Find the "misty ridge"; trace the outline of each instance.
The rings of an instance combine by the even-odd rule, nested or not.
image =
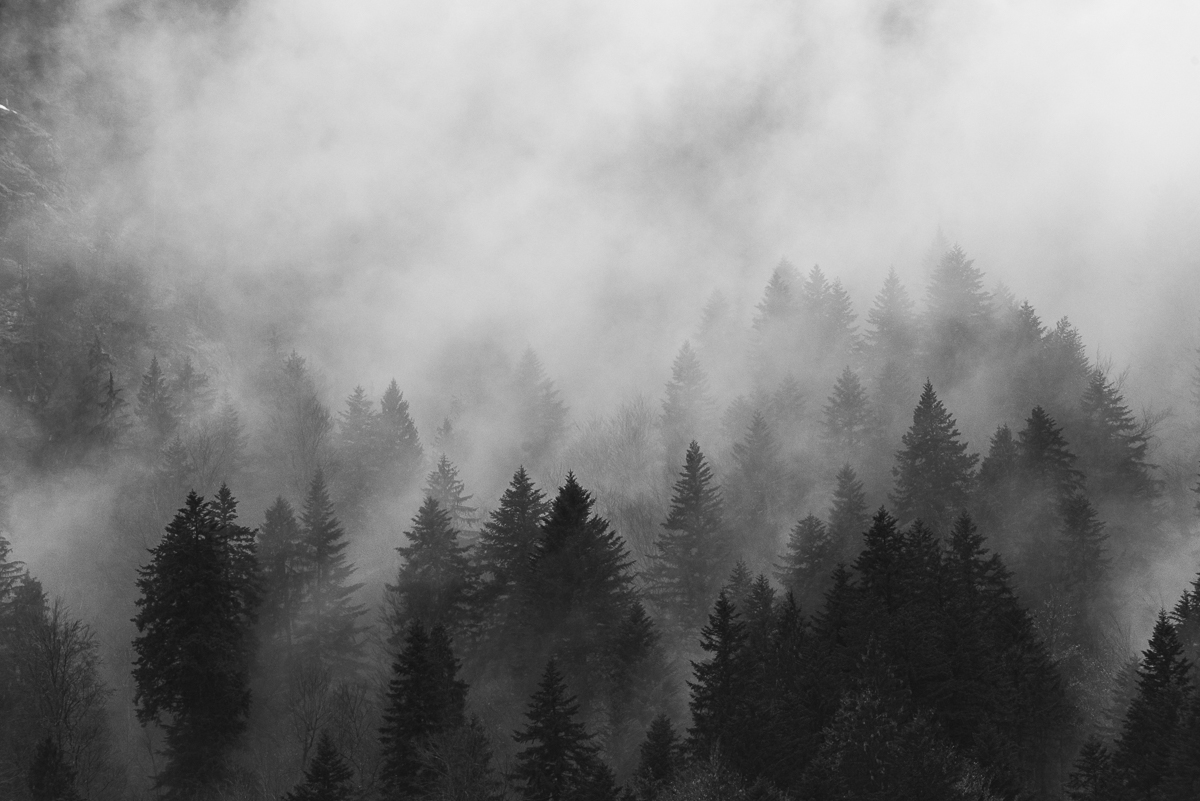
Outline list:
[[[0,0],[0,799],[392,800],[1029,799],[1194,801],[1200,794],[1200,241],[1196,231],[1200,12],[1180,2],[1131,11],[1114,2],[953,3],[940,0],[447,4],[249,0]]]

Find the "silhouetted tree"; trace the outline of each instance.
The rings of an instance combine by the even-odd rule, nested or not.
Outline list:
[[[667,464],[677,464],[690,443],[707,433],[715,411],[715,406],[709,391],[707,376],[689,343],[685,341],[673,363],[671,380],[667,383],[662,416],[663,437],[667,447]]]
[[[281,496],[267,510],[257,540],[257,553],[263,579],[263,601],[260,618],[269,637],[279,639],[285,653],[290,654],[294,643],[296,619],[304,598],[307,566],[300,528],[290,504]]]
[[[145,426],[152,444],[159,445],[174,433],[178,423],[176,403],[167,381],[160,368],[155,355],[152,359],[148,372],[143,375],[137,395],[136,413]]]
[[[386,389],[380,403],[380,412],[375,421],[378,428],[378,440],[380,468],[385,486],[393,486],[402,491],[410,487],[417,477],[424,454],[417,430],[409,411],[409,405],[393,378]]]
[[[844,464],[836,476],[836,484],[830,509],[828,515],[828,530],[835,557],[842,561],[849,559],[856,553],[870,518],[868,512],[865,491],[863,485],[849,464]]]
[[[551,660],[546,666],[537,690],[530,700],[524,729],[515,734],[515,742],[527,746],[517,754],[513,777],[520,785],[522,797],[528,801],[566,801],[583,797],[594,780],[596,753],[584,725],[578,721],[579,706],[574,697],[568,695],[566,685],[555,661]]]
[[[638,801],[656,801],[666,789],[672,785],[681,773],[685,764],[683,747],[669,718],[665,715],[659,715],[652,722],[647,732],[645,741],[640,746],[638,766],[634,775],[633,784]]]
[[[430,495],[425,500],[412,522],[411,528],[405,534],[408,544],[397,548],[404,561],[400,569],[395,585],[388,585],[388,591],[393,594],[399,621],[421,620],[426,626],[443,626],[454,632],[462,631],[468,622],[469,604],[476,589],[477,577],[467,557],[467,548],[458,543],[458,533],[451,525],[450,517]]]
[[[486,596],[493,601],[507,597],[513,590],[513,586],[523,582],[537,548],[542,524],[550,507],[543,492],[536,487],[523,466],[517,469],[508,487],[501,496],[498,507],[482,527],[477,548],[479,568],[484,575]]]
[[[435,469],[428,475],[424,494],[437,502],[439,508],[449,515],[452,526],[461,533],[473,532],[478,519],[476,515],[477,508],[467,504],[474,496],[466,493],[464,483],[459,477],[457,467],[443,454],[440,458]]]
[[[856,374],[847,366],[840,375],[824,409],[825,417],[825,435],[834,452],[842,458],[852,458],[857,456],[868,437],[870,418],[867,395]]]
[[[322,731],[319,739],[314,757],[304,771],[305,780],[284,796],[284,801],[349,801],[354,797],[356,790],[353,781],[353,771],[334,744],[327,731]]]
[[[782,585],[800,601],[802,607],[815,607],[824,594],[833,568],[836,563],[837,551],[824,523],[813,515],[809,515],[797,523],[790,533],[783,562],[777,568],[776,575]]]
[[[781,466],[776,442],[762,414],[755,413],[743,440],[733,446],[734,469],[727,484],[731,527],[737,539],[744,543],[744,556],[754,566],[769,566],[773,561],[779,544],[776,523],[779,507]]]
[[[897,453],[893,473],[896,483],[894,492],[889,496],[901,521],[922,520],[935,531],[947,529],[954,514],[966,507],[972,488],[977,455],[967,453],[967,444],[961,441],[954,419],[935,394],[931,383],[927,381],[918,405],[914,411],[912,426],[902,439],[903,449]]]
[[[32,801],[82,801],[76,788],[74,771],[66,760],[60,746],[52,736],[47,736],[39,742],[29,769],[27,781]]]
[[[983,288],[983,274],[957,245],[942,256],[934,270],[927,292],[927,333],[926,352],[927,368],[947,385],[953,385],[965,377],[985,349],[987,342],[987,334],[992,322],[991,298]]]
[[[744,675],[746,667],[746,625],[725,593],[718,596],[706,627],[702,629],[701,648],[711,656],[703,661],[693,663],[694,681],[688,682],[691,697],[689,705],[692,716],[692,725],[688,733],[688,748],[697,759],[705,760],[715,753],[735,750],[747,724],[747,702]]]

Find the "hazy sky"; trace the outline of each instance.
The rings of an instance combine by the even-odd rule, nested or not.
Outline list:
[[[219,37],[191,23],[141,33],[114,51],[141,124],[139,158],[97,193],[97,203],[127,210],[122,245],[189,273],[218,263],[230,275],[273,287],[270,295],[242,294],[246,312],[285,319],[337,388],[417,375],[446,336],[495,325],[499,340],[517,351],[530,343],[577,398],[603,384],[615,395],[662,374],[712,288],[720,287],[750,308],[779,257],[844,278],[864,312],[891,264],[921,297],[926,253],[938,228],[1051,320],[1069,313],[1092,348],[1130,362],[1163,330],[1195,334],[1197,176],[1200,157],[1200,8],[1195,3],[1038,0],[999,2],[828,0],[656,0],[536,3],[249,0]],[[586,377],[571,356],[584,350],[614,370]]]

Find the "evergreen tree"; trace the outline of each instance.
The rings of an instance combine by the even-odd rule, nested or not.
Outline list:
[[[675,781],[682,772],[684,765],[684,753],[682,745],[669,718],[665,715],[659,715],[652,722],[647,732],[646,739],[640,747],[638,764],[633,781],[637,801],[656,801]]]
[[[478,519],[476,515],[477,508],[466,504],[474,497],[465,493],[465,484],[459,477],[457,467],[443,454],[440,458],[435,469],[428,475],[425,490],[425,495],[434,499],[440,508],[450,516],[451,523],[456,530],[465,534],[473,532]]]
[[[838,278],[830,284],[823,312],[823,321],[824,335],[822,344],[828,348],[827,353],[831,356],[849,356],[859,351],[860,341],[856,330],[855,321],[857,316],[854,312],[850,296]]]
[[[927,340],[926,348],[927,368],[939,376],[945,384],[953,385],[964,378],[973,367],[987,344],[987,334],[992,322],[992,305],[990,296],[983,288],[983,274],[956,245],[944,254],[935,268],[928,288],[927,305]]]
[[[137,395],[136,413],[145,426],[152,444],[161,443],[174,433],[178,423],[176,404],[166,378],[162,373],[155,355],[152,359],[148,372],[144,374]]]
[[[312,479],[301,516],[303,559],[305,571],[305,602],[297,626],[297,640],[313,664],[328,668],[338,675],[355,672],[362,655],[361,630],[357,619],[366,611],[362,605],[354,603],[354,596],[363,585],[349,583],[356,568],[346,560],[347,539],[334,512],[322,471],[318,468]]]
[[[1192,689],[1190,676],[1191,664],[1184,658],[1182,648],[1165,613],[1160,611],[1147,650],[1143,652],[1142,665],[1138,672],[1138,691],[1130,705],[1112,759],[1117,778],[1126,791],[1138,798],[1152,798],[1169,772],[1171,749],[1185,704]]]
[[[790,533],[784,560],[777,568],[776,575],[782,585],[798,599],[802,607],[814,609],[826,590],[836,558],[836,548],[823,522],[811,514],[797,523]]]
[[[841,561],[847,560],[855,554],[861,541],[861,535],[865,531],[870,520],[864,487],[849,464],[844,464],[836,476],[836,485],[831,506],[828,515],[828,531],[834,554]]]
[[[897,453],[893,475],[896,481],[894,492],[889,496],[901,521],[922,520],[935,531],[945,530],[956,513],[965,508],[971,492],[977,455],[967,453],[967,444],[961,441],[954,419],[935,394],[931,383],[926,381],[919,404],[914,411],[912,426],[902,439],[903,449]]]
[[[172,388],[172,395],[176,400],[176,410],[180,423],[185,426],[190,426],[209,412],[214,400],[209,378],[206,374],[197,370],[189,357],[185,357],[184,361],[176,373]]]
[[[252,632],[259,596],[253,532],[232,522],[235,515],[233,498],[225,491],[209,504],[193,492],[167,529],[159,545],[151,550],[151,563],[139,570],[136,624],[139,633],[132,644],[137,657],[133,671],[138,720],[157,723],[166,731],[168,763],[156,779],[170,798],[187,796],[200,788],[217,786],[226,774],[226,757],[244,729],[250,701],[248,682],[253,652]]]
[[[408,544],[397,548],[404,561],[395,585],[387,585],[393,595],[400,620],[420,620],[427,626],[443,626],[452,631],[460,631],[467,623],[466,616],[477,579],[467,557],[467,549],[458,543],[458,532],[452,527],[449,516],[430,495],[425,500],[412,522],[412,526],[405,534]]]
[[[666,397],[663,403],[662,424],[664,439],[667,445],[667,464],[677,464],[689,444],[706,433],[714,415],[715,407],[709,391],[707,376],[689,342],[684,342],[672,365],[672,376],[666,387]]]
[[[917,342],[917,321],[913,302],[900,280],[894,268],[890,268],[882,288],[867,316],[869,328],[865,338],[865,346],[877,364],[888,364],[907,365],[913,356]]]
[[[488,521],[482,527],[477,550],[480,569],[486,577],[486,592],[491,598],[503,597],[510,592],[515,584],[522,582],[537,549],[541,526],[550,508],[543,492],[536,487],[522,465],[514,474],[509,486],[501,496],[498,508],[491,513]]]
[[[465,725],[465,700],[468,686],[457,678],[459,667],[445,629],[439,625],[428,631],[420,620],[414,620],[408,628],[403,649],[393,663],[380,733],[382,756],[380,772],[381,796],[387,801],[418,797],[434,779],[435,771],[422,760],[422,751],[432,736]]]
[[[353,771],[335,746],[327,731],[322,731],[317,746],[315,756],[305,770],[305,780],[284,796],[284,801],[349,801],[354,797],[356,790],[353,783]]]
[[[662,526],[665,532],[657,541],[648,577],[651,595],[685,630],[703,623],[710,600],[716,593],[730,557],[723,520],[722,501],[719,488],[715,486],[712,471],[697,443],[693,440],[688,447],[683,468],[675,484],[670,513]]]
[[[513,383],[513,388],[516,405],[516,427],[520,441],[522,460],[531,465],[543,465],[562,438],[565,430],[567,410],[552,380],[546,377],[543,366],[533,350],[529,348],[525,351],[517,368]]]
[[[269,637],[280,639],[287,653],[291,652],[295,634],[294,627],[304,596],[306,573],[307,569],[301,531],[290,504],[280,495],[266,512],[264,522],[258,534],[258,556],[263,578],[263,601],[260,618]]]
[[[1188,706],[1183,712],[1183,718],[1176,730],[1171,747],[1168,772],[1162,783],[1162,796],[1165,801],[1186,801],[1200,797],[1200,693],[1193,688]]]
[[[728,485],[732,528],[737,539],[743,543],[744,554],[752,566],[769,566],[773,561],[779,545],[776,518],[779,512],[781,466],[776,442],[762,414],[755,412],[744,439],[733,446],[733,455],[735,466]]]
[[[764,291],[763,298],[756,307],[757,313],[753,322],[753,329],[761,335],[774,325],[784,322],[795,313],[795,305],[791,287],[795,280],[795,270],[786,260],[782,260],[773,272]]]
[[[856,374],[847,365],[838,379],[824,409],[825,417],[824,423],[826,439],[836,453],[844,458],[850,458],[858,455],[867,438],[870,418],[867,395]]]
[[[380,468],[386,482],[390,476],[391,485],[403,490],[408,488],[416,479],[424,454],[417,430],[409,412],[409,405],[393,378],[382,396],[380,413],[375,420],[378,428],[378,445],[380,453]]]
[[[694,681],[689,682],[692,726],[689,730],[688,747],[696,759],[703,760],[716,753],[730,754],[736,751],[747,724],[747,702],[744,675],[746,668],[746,626],[724,590],[718,597],[706,627],[702,629],[701,648],[711,656],[702,662],[693,662]]]
[[[1065,589],[1074,594],[1082,601],[1094,599],[1105,576],[1109,560],[1105,556],[1107,539],[1104,523],[1099,521],[1092,505],[1082,493],[1077,493],[1064,498],[1061,509],[1062,525],[1060,536],[1060,558],[1059,575]]]
[[[83,801],[76,788],[74,771],[66,759],[58,742],[52,736],[47,736],[39,742],[28,772],[27,783],[32,801]]]
[[[980,467],[974,506],[976,518],[992,540],[1006,544],[1014,534],[1012,530],[1021,495],[1021,459],[1016,441],[1008,425],[1000,425],[990,440],[989,450]]]
[[[570,801],[582,797],[594,780],[596,757],[590,734],[578,720],[579,706],[574,697],[568,695],[565,681],[553,658],[546,666],[537,690],[531,699],[526,714],[527,724],[523,730],[515,734],[516,742],[527,746],[517,754],[513,776],[521,788],[521,797],[529,801]]]
[[[1153,499],[1159,492],[1159,484],[1151,474],[1153,467],[1146,462],[1149,440],[1124,401],[1116,385],[1109,381],[1101,370],[1097,369],[1092,374],[1080,404],[1078,447],[1081,467],[1088,477],[1089,487],[1097,498]]]
[[[744,607],[752,589],[754,579],[745,562],[739,559],[735,564],[726,583],[721,589],[728,595],[730,602],[739,609]]]
[[[1096,737],[1090,737],[1083,746],[1065,788],[1067,797],[1071,801],[1108,801],[1114,797],[1114,788],[1111,754],[1100,739]]]
[[[366,499],[375,489],[377,467],[375,453],[377,449],[376,432],[377,426],[376,413],[362,386],[357,386],[346,400],[346,408],[340,414],[338,434],[338,449],[342,462],[338,478],[344,488],[339,495],[342,499],[342,508],[350,511],[353,516],[357,517]]]

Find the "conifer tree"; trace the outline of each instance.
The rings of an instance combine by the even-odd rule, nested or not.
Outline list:
[[[531,698],[526,714],[527,724],[515,737],[516,742],[527,746],[517,754],[513,776],[520,785],[523,799],[527,801],[569,801],[582,797],[594,780],[596,756],[591,737],[578,719],[579,706],[574,697],[568,695],[566,683],[553,658],[547,663],[537,690]]]
[[[1059,574],[1064,588],[1082,600],[1089,600],[1094,598],[1105,575],[1109,560],[1105,557],[1107,537],[1104,524],[1097,519],[1097,514],[1086,496],[1081,493],[1076,493],[1064,499],[1061,506],[1062,526],[1060,537],[1060,559]]]
[[[263,601],[260,618],[269,636],[280,639],[286,652],[290,653],[294,639],[294,627],[304,596],[307,568],[300,528],[290,504],[280,495],[266,512],[263,524],[258,533],[258,557],[263,579]]]
[[[1081,401],[1078,443],[1081,469],[1086,473],[1091,491],[1099,498],[1153,499],[1159,492],[1159,485],[1151,474],[1152,466],[1146,462],[1148,439],[1124,401],[1116,385],[1098,369],[1093,371]]]
[[[651,722],[644,742],[640,746],[638,766],[634,775],[633,783],[637,801],[656,801],[675,781],[682,772],[684,765],[684,753],[682,745],[669,718],[665,714],[661,714]]]
[[[677,464],[688,445],[706,433],[714,415],[715,407],[709,391],[707,376],[689,342],[685,342],[673,362],[671,379],[667,385],[663,408],[662,423],[664,439],[667,445],[667,464]]]
[[[144,374],[137,395],[136,413],[145,426],[152,444],[161,443],[174,433],[178,423],[176,404],[167,381],[160,368],[155,355],[152,359],[148,372]]]
[[[493,599],[506,596],[516,584],[522,582],[537,549],[541,526],[550,508],[543,492],[535,486],[523,466],[517,469],[508,487],[501,496],[498,507],[482,527],[477,549],[479,566],[486,578],[486,594]]]
[[[992,305],[990,296],[983,288],[983,274],[957,245],[942,256],[933,272],[927,294],[927,368],[941,376],[945,383],[952,385],[964,377],[986,345],[986,336],[992,320]]]
[[[702,629],[701,648],[711,656],[701,662],[693,662],[694,681],[689,682],[692,726],[689,730],[688,747],[697,760],[705,760],[715,753],[736,751],[747,722],[747,701],[744,677],[746,666],[746,626],[726,594],[722,592],[718,597],[706,627]]]
[[[650,591],[656,602],[686,630],[703,623],[711,598],[715,595],[730,558],[723,518],[722,501],[719,488],[715,486],[712,471],[697,443],[693,440],[688,447],[683,468],[675,484],[670,513],[662,526],[665,531],[658,540],[649,573]]]
[[[733,446],[734,470],[728,483],[732,530],[736,538],[742,542],[745,556],[752,566],[769,566],[773,561],[779,544],[775,518],[779,514],[781,466],[776,442],[762,414],[755,412],[744,439]]]
[[[169,797],[181,797],[224,780],[227,756],[245,727],[250,700],[248,682],[253,653],[252,629],[260,597],[253,532],[234,523],[235,503],[226,490],[209,504],[193,492],[167,529],[159,545],[151,550],[151,562],[139,570],[136,624],[139,633],[132,644],[137,657],[133,671],[138,719],[143,723],[156,722],[166,731],[168,763],[156,780]]]
[[[823,596],[836,561],[837,551],[824,523],[813,515],[809,515],[797,523],[790,533],[784,560],[777,568],[776,575],[782,585],[797,598],[803,608],[814,608]]]
[[[443,454],[440,458],[435,469],[428,475],[424,494],[437,502],[439,508],[449,515],[452,526],[461,533],[468,534],[474,531],[478,519],[476,515],[477,508],[467,504],[474,496],[466,493],[464,483],[459,477],[457,467]]]
[[[1120,736],[1115,747],[1112,760],[1117,779],[1133,797],[1151,798],[1169,772],[1172,745],[1188,695],[1192,692],[1191,665],[1186,659],[1173,627],[1164,612],[1160,611],[1147,650],[1143,652],[1142,665],[1138,672],[1138,690],[1127,712]]]
[[[184,360],[177,372],[171,388],[173,396],[176,400],[176,411],[181,424],[186,427],[193,424],[208,413],[214,401],[214,395],[208,375],[197,370],[188,356]]]
[[[1043,391],[1051,402],[1052,409],[1065,419],[1065,415],[1075,407],[1088,383],[1091,367],[1081,335],[1064,316],[1045,336],[1042,354],[1043,368],[1046,384]]]
[[[763,298],[756,307],[757,312],[752,325],[756,332],[762,334],[773,325],[786,321],[795,312],[795,301],[792,296],[792,284],[794,283],[795,269],[784,259],[775,269],[764,290]]]
[[[301,517],[303,560],[305,571],[305,601],[297,627],[297,638],[308,659],[314,664],[331,669],[336,676],[355,672],[362,653],[358,618],[366,611],[362,605],[354,603],[354,596],[363,584],[349,582],[356,568],[346,558],[347,540],[334,511],[322,471],[318,469],[312,478]]]
[[[976,516],[980,524],[995,541],[1006,543],[1012,535],[1012,522],[1016,516],[1021,489],[1021,461],[1016,439],[1007,425],[1000,425],[990,440],[989,450],[980,467],[974,505]]]
[[[836,453],[844,458],[856,457],[867,439],[870,416],[867,394],[857,376],[847,365],[837,381],[824,409],[825,438]]]
[[[867,322],[870,327],[865,337],[866,348],[876,363],[883,365],[890,363],[902,366],[907,365],[913,356],[917,342],[917,321],[913,302],[900,280],[894,268],[890,268],[881,290],[867,316]]]
[[[405,535],[409,544],[396,548],[404,560],[395,585],[388,585],[388,589],[394,596],[397,613],[403,621],[420,620],[428,627],[443,626],[452,631],[460,631],[467,624],[466,615],[476,584],[476,575],[468,560],[466,547],[459,544],[457,531],[452,527],[449,516],[430,495],[425,500]]]
[[[825,351],[832,357],[853,355],[859,350],[860,343],[855,324],[856,317],[850,297],[839,279],[835,279],[829,287],[823,312],[823,321],[824,335],[822,344],[829,350]]]
[[[322,731],[319,739],[314,757],[304,771],[305,780],[284,796],[284,801],[351,801],[357,791],[353,782],[353,771],[334,744],[327,731]]]
[[[861,540],[861,536],[870,521],[864,486],[848,463],[843,465],[836,476],[836,484],[830,509],[828,515],[828,531],[834,554],[840,561],[846,561],[856,553]]]
[[[743,609],[752,589],[754,578],[744,560],[739,559],[735,564],[726,583],[722,588],[736,608]]]
[[[967,454],[967,444],[961,441],[954,419],[935,394],[931,383],[926,381],[919,404],[914,411],[912,426],[902,439],[903,449],[897,453],[893,475],[896,481],[895,490],[890,496],[898,517],[903,522],[921,519],[936,532],[948,528],[953,516],[966,507],[972,487],[977,454]]]
[[[380,403],[381,407],[379,415],[375,420],[378,428],[378,445],[380,453],[380,468],[385,480],[402,490],[407,489],[417,477],[424,453],[416,427],[410,415],[409,405],[393,378],[386,389]]]
[[[47,736],[40,741],[34,753],[27,777],[27,783],[32,801],[82,801],[76,787],[75,772],[67,761],[60,745],[53,736]]]
[[[377,419],[372,403],[367,397],[362,385],[356,387],[346,401],[346,407],[339,415],[338,443],[341,465],[338,478],[344,489],[339,495],[342,499],[343,508],[347,507],[356,516],[367,497],[374,491],[377,467],[375,459]]]
[[[516,424],[520,445],[522,461],[532,465],[543,465],[562,438],[566,426],[567,409],[552,381],[546,375],[543,367],[535,352],[530,347],[524,353],[516,369],[513,385],[517,416]]]
[[[420,795],[433,779],[433,770],[423,762],[422,751],[432,736],[465,725],[465,700],[468,688],[458,677],[459,667],[445,629],[439,625],[428,631],[420,620],[414,620],[408,627],[403,648],[393,663],[380,733],[382,756],[380,772],[381,795],[385,801],[396,801]]]
[[[1100,738],[1092,736],[1085,741],[1065,788],[1067,797],[1071,801],[1108,801],[1113,798],[1114,786],[1111,754]]]

